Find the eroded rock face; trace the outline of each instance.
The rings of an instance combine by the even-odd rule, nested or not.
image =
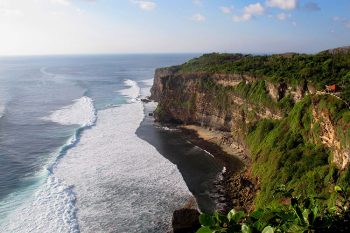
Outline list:
[[[285,95],[286,94],[287,86],[285,83],[280,83],[274,84],[276,83],[267,82],[267,89],[269,94],[274,101],[278,101],[282,99]]]
[[[165,123],[169,123],[194,124],[227,132],[231,132],[236,141],[244,145],[244,139],[248,129],[248,125],[260,119],[268,118],[277,119],[281,118],[282,114],[274,109],[270,109],[264,106],[258,106],[238,96],[231,94],[226,98],[227,103],[223,104],[218,103],[217,94],[202,87],[202,79],[209,79],[219,85],[226,87],[233,87],[242,82],[249,83],[256,81],[256,77],[246,75],[232,74],[185,73],[178,73],[176,70],[158,69],[155,75],[154,84],[151,90],[151,98],[159,102],[159,106],[155,114],[155,119]],[[284,96],[284,92],[286,88],[284,84],[280,84],[276,90],[271,90],[271,92],[276,92],[276,99],[280,99]],[[224,107],[227,105],[231,107]]]
[[[343,170],[349,166],[350,162],[350,150],[349,143],[347,144],[342,143],[337,134],[337,126],[332,120],[331,116],[327,110],[318,110],[317,108],[313,108],[312,115],[313,113],[313,122],[312,127],[314,128],[317,123],[320,128],[319,137],[322,143],[331,150],[332,154],[333,163],[339,168]]]

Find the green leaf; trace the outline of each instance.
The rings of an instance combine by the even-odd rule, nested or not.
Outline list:
[[[340,192],[342,192],[342,188],[340,186],[336,186],[335,185],[334,190],[339,193]]]
[[[253,225],[254,228],[261,232],[267,224],[265,222],[261,222],[260,220],[258,221],[256,221]]]
[[[258,219],[264,214],[264,210],[260,209],[259,209],[255,211],[250,214],[250,216],[256,219]]]
[[[247,225],[246,224],[242,224],[241,231],[243,233],[252,233],[253,232],[251,228]]]
[[[312,222],[314,222],[317,217],[318,211],[318,207],[316,206],[312,209],[313,217]]]
[[[234,216],[233,220],[236,222],[237,222],[242,219],[245,215],[245,212],[241,211],[237,212]]]
[[[228,223],[230,221],[228,220],[226,215],[223,215],[217,212],[215,212],[213,218],[214,216],[214,220],[216,220],[216,222],[220,224],[224,223]]]
[[[195,233],[212,233],[212,232],[209,227],[202,227]]]
[[[201,225],[206,226],[214,226],[215,224],[215,222],[212,216],[207,214],[201,214],[199,217],[199,221]]]
[[[239,220],[245,216],[245,213],[242,211],[238,211],[237,213],[234,209],[232,210],[227,214],[227,218],[229,222],[233,221],[237,223]]]
[[[293,209],[295,212],[297,216],[300,221],[301,224],[304,225],[306,224],[304,218],[303,214],[299,206],[298,207],[298,203],[296,199],[295,199],[293,204],[293,200],[295,198],[292,198],[292,205]]]
[[[336,212],[337,211],[337,207],[335,206],[331,207],[328,209],[330,212]]]
[[[227,214],[227,218],[229,221],[230,222],[234,217],[237,212],[233,209]]]
[[[274,233],[274,229],[270,226],[268,226],[264,228],[262,232],[263,233]]]
[[[304,221],[306,224],[309,224],[309,216],[310,212],[309,209],[304,209],[303,213],[302,213]]]
[[[289,225],[288,232],[299,233],[303,233],[305,230],[305,228],[295,224],[294,224],[290,226]]]
[[[293,221],[295,217],[295,214],[291,212],[279,211],[281,212],[277,212],[276,215],[282,220],[287,222],[289,221]]]

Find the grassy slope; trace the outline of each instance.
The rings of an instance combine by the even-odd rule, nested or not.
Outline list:
[[[242,83],[235,87],[225,87],[216,84],[209,79],[203,79],[202,88],[209,90],[213,97],[213,101],[219,109],[224,111],[231,108],[230,95],[240,96],[256,106],[266,107],[287,113],[285,118],[281,120],[262,120],[251,126],[246,141],[253,158],[253,173],[261,179],[261,190],[256,199],[256,206],[261,207],[278,203],[273,193],[278,185],[283,184],[301,194],[322,196],[329,201],[333,201],[332,191],[335,184],[346,186],[349,182],[350,170],[340,172],[331,162],[331,152],[320,143],[318,135],[320,130],[317,124],[311,130],[312,108],[328,109],[337,127],[338,137],[345,143],[350,140],[350,130],[345,128],[349,126],[350,114],[344,103],[331,96],[307,96],[300,102],[294,105],[291,97],[287,96],[278,102],[272,101],[266,90],[265,80],[272,82],[284,82],[290,85],[299,85],[306,82],[313,85],[321,91],[327,84],[337,84],[343,88],[342,98],[350,101],[350,52],[334,54],[324,52],[314,55],[297,54],[262,56],[256,56],[236,54],[208,54],[190,61],[181,66],[171,68],[180,73],[196,72],[217,73],[227,73],[246,74],[252,76],[259,77],[258,81],[248,84]]]
[[[282,184],[286,185],[288,189],[294,189],[298,194],[317,196],[322,197],[331,202],[334,201],[334,196],[332,196],[333,186],[337,184],[346,187],[349,182],[349,169],[345,171],[341,172],[331,163],[331,156],[330,151],[323,146],[318,140],[319,134],[317,125],[311,129],[312,113],[312,108],[317,107],[320,111],[325,110],[329,112],[333,121],[337,127],[344,129],[349,128],[349,114],[350,112],[342,102],[331,96],[307,96],[300,102],[296,104],[288,116],[280,121],[264,120],[259,122],[251,128],[247,138],[247,143],[253,158],[253,174],[260,177],[261,185],[261,190],[256,199],[256,203],[258,207],[276,204],[277,202],[274,196],[274,191],[276,187]],[[343,130],[337,135],[346,140],[350,140],[350,131]]]

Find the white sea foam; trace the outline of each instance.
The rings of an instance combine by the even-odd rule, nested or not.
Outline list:
[[[65,156],[59,160],[48,177],[31,198],[22,206],[11,212],[0,227],[0,232],[11,232],[16,233],[29,232],[34,233],[49,232],[62,233],[95,232],[122,232],[168,232],[171,222],[172,212],[184,204],[192,196],[176,166],[160,155],[154,147],[137,137],[135,132],[143,118],[143,107],[141,102],[134,102],[98,112],[98,119],[95,126],[84,131],[78,144],[69,150]],[[73,122],[73,120],[61,120],[67,119],[66,114],[59,114],[61,122]],[[129,91],[132,97],[136,97],[136,88],[132,85]]]
[[[125,80],[124,83],[128,88],[118,91],[121,95],[123,95],[129,98],[130,98],[131,102],[135,102],[138,97],[139,97],[140,93],[140,88],[135,81],[131,80]]]
[[[175,128],[170,128],[166,126],[159,126],[160,129],[165,131],[174,132],[178,132],[182,130]]]
[[[151,95],[150,90],[150,88],[153,84],[154,79],[152,78],[153,79],[149,79],[141,81],[146,87],[150,87],[148,88],[142,88],[141,90],[141,94],[140,92],[141,96],[145,97],[148,96],[150,96]]]
[[[143,118],[143,110],[142,103],[137,102],[110,109],[98,112],[98,120],[93,128],[84,132],[78,145],[70,150],[60,162],[55,173],[58,177],[74,187],[78,199],[77,206],[79,210],[78,216],[81,232],[166,232],[171,222],[172,211],[181,206],[191,195],[176,166],[159,154],[154,147],[137,137],[135,132]]]
[[[51,77],[55,76],[55,74],[47,72],[47,67],[42,67],[40,70],[41,73],[47,76],[51,76]]]
[[[93,100],[88,97],[84,96],[79,99],[75,100],[73,104],[53,112],[49,117],[45,117],[44,119],[64,125],[73,125],[75,124],[83,126],[91,126],[95,123],[96,119],[96,112],[93,104]]]
[[[26,201],[26,203],[15,210],[6,218],[1,228],[0,232],[23,233],[31,232],[32,233],[52,232],[63,233],[79,233],[79,226],[76,217],[75,196],[71,188],[65,185],[54,176],[49,176],[46,182],[40,186],[40,187],[30,199]]]

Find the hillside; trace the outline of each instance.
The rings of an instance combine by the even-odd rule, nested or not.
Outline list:
[[[224,137],[219,144],[229,146],[239,145],[248,157],[247,162],[247,171],[258,187],[253,206],[258,207],[274,206],[284,200],[274,197],[275,188],[282,184],[300,194],[319,196],[325,199],[319,202],[323,205],[336,202],[333,190],[335,185],[348,187],[350,171],[350,111],[348,105],[350,98],[350,53],[348,49],[333,49],[313,55],[292,53],[266,56],[257,56],[237,54],[207,54],[189,61],[183,65],[157,69],[152,90],[152,98],[159,102],[155,115],[156,119],[164,123],[168,122],[186,125],[196,125],[204,128],[230,133],[230,138]],[[327,94],[326,85],[336,85],[337,90]]]

